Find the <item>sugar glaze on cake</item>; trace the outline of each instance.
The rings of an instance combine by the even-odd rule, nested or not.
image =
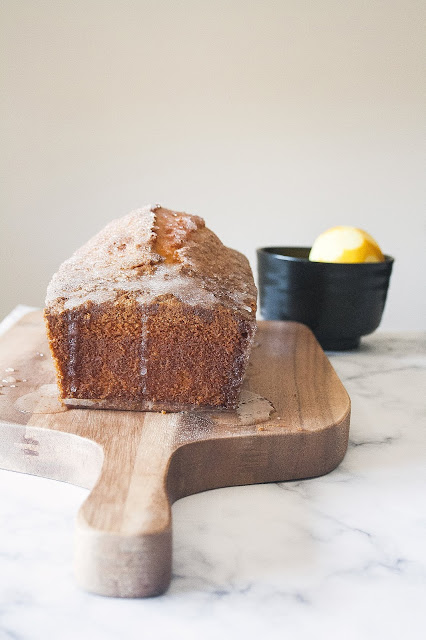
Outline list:
[[[112,222],[64,262],[50,282],[47,293],[45,315],[49,343],[56,367],[61,397],[68,406],[145,410],[182,410],[194,407],[236,407],[255,331],[256,290],[248,261],[242,254],[224,246],[214,233],[205,227],[203,218],[169,210],[156,205],[142,208]]]

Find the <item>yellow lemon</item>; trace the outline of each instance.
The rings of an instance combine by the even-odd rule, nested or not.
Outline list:
[[[318,236],[313,245],[309,256],[309,260],[318,262],[347,263],[380,262],[384,260],[384,256],[377,242],[366,232],[358,228],[347,226],[337,226],[327,230]]]

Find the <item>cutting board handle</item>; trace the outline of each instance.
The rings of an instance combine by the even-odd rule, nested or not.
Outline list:
[[[120,433],[113,438],[109,437],[104,446],[104,459],[100,475],[92,491],[80,509],[77,520],[75,552],[75,569],[77,581],[84,589],[103,595],[127,597],[140,597],[157,595],[164,592],[170,583],[172,558],[171,506],[167,491],[167,476],[171,451],[166,438],[163,424],[158,424],[163,416],[156,414],[144,414],[144,421],[138,448],[126,441],[126,434]],[[135,436],[128,433],[130,440]],[[159,437],[162,441],[159,447]]]

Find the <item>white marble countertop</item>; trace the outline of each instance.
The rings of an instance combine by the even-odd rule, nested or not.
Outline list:
[[[161,597],[142,600],[119,600],[87,594],[75,586],[72,574],[73,517],[87,494],[84,489],[40,478],[0,470],[0,640],[63,640],[164,639],[207,640],[215,638],[282,640],[404,638],[414,640],[426,638],[426,392],[426,333],[377,333],[363,340],[360,351],[328,355],[353,400],[349,451],[340,467],[326,476],[304,481],[221,489],[183,499],[174,505],[174,554],[173,577],[169,591]],[[13,316],[14,320],[25,310],[22,306]]]

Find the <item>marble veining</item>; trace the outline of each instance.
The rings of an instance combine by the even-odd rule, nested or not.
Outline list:
[[[72,580],[72,550],[74,517],[88,491],[61,483],[0,470],[0,640],[89,639],[94,640],[131,639],[283,639],[342,638],[346,640],[394,638],[422,639],[426,638],[426,401],[426,333],[377,333],[364,340],[360,351],[328,354],[352,399],[352,415],[349,450],[342,464],[328,476],[302,481],[221,489],[184,499],[174,504],[174,554],[173,579],[169,591],[162,597],[143,600],[108,599],[81,592]],[[1,328],[17,319],[28,308],[20,306]]]

